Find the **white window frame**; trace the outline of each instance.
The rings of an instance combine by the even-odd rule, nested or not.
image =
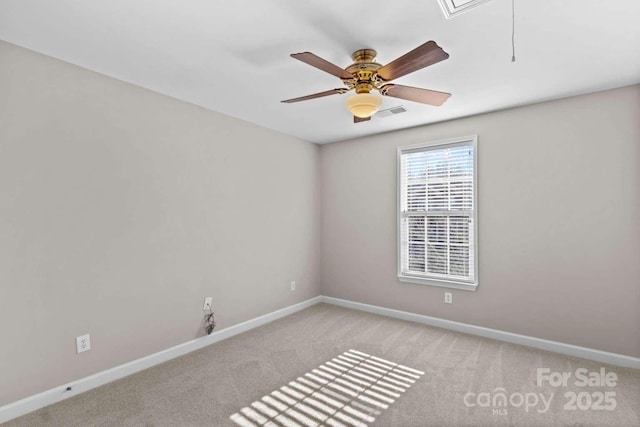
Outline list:
[[[421,284],[449,288],[472,291],[476,290],[479,282],[478,259],[478,189],[477,169],[477,134],[468,136],[435,141],[410,146],[398,147],[397,152],[397,269],[398,279],[402,282]],[[474,270],[473,281],[465,281],[407,274],[402,271],[402,214],[401,210],[402,180],[401,174],[402,172],[401,161],[403,153],[423,149],[435,149],[435,147],[444,148],[462,145],[469,145],[473,147],[473,211],[472,215],[473,223],[473,266]]]

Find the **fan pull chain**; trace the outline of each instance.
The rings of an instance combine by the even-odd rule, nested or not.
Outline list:
[[[515,0],[512,0],[512,35],[511,39],[512,43],[512,57],[511,62],[516,62],[515,49]]]

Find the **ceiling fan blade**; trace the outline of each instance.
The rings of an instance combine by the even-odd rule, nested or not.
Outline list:
[[[387,84],[380,89],[381,94],[388,96],[412,101],[435,106],[441,106],[452,94],[443,92],[442,92],[419,88],[392,84]]]
[[[358,117],[353,115],[354,123],[358,123],[371,120],[371,117],[363,118]]]
[[[344,93],[348,90],[344,88],[338,88],[322,92],[301,97],[286,100],[280,101],[283,103],[293,103],[313,99],[327,96],[336,94],[340,94]]]
[[[439,62],[448,58],[449,54],[447,53],[433,41],[429,41],[400,57],[388,64],[378,69],[377,73],[379,77],[386,81],[392,80]]]
[[[302,53],[291,54],[291,58],[292,57],[310,65],[321,70],[333,75],[341,79],[352,79],[353,75],[343,69],[332,63],[325,60],[310,52],[304,52]]]

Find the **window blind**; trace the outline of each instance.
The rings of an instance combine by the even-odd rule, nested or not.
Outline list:
[[[400,198],[399,202],[400,240],[400,275],[474,284],[476,280],[475,261],[475,172],[475,139],[443,145],[434,145],[400,150]]]

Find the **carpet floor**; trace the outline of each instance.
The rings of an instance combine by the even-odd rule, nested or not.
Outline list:
[[[268,426],[317,424],[321,425],[432,426],[640,426],[640,371],[611,366],[325,304],[320,304],[229,339],[10,421],[5,426],[234,426],[264,423]],[[350,408],[346,418],[337,414],[340,400],[345,409]],[[371,390],[373,394],[360,394],[355,384]],[[602,383],[602,369],[609,374],[608,383]],[[566,385],[559,380],[563,372],[567,377]],[[314,418],[310,408],[320,414]],[[289,409],[279,408],[284,402]]]

